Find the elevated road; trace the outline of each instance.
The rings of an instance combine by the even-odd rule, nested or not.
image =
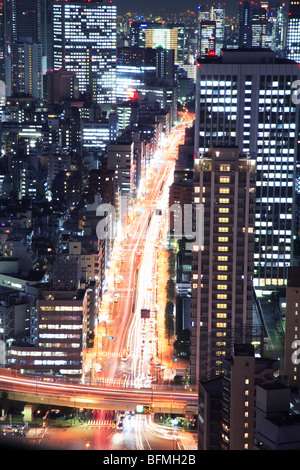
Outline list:
[[[152,413],[178,413],[182,414],[192,412],[196,413],[198,398],[197,393],[185,390],[177,390],[173,387],[154,388],[150,389],[119,388],[66,383],[42,378],[40,380],[18,375],[13,371],[6,369],[0,369],[0,390],[4,390],[8,392],[9,398],[31,403],[39,403],[73,407],[79,407],[93,409],[135,411],[137,405],[149,406]]]

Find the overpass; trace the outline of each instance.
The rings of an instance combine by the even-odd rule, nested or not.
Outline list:
[[[8,392],[9,398],[28,403],[33,403],[49,405],[68,406],[67,407],[125,411],[135,411],[137,405],[149,406],[153,413],[197,414],[198,396],[196,392],[179,389],[171,386],[147,388],[142,389],[106,386],[98,386],[79,384],[75,384],[68,382],[63,382],[43,377],[37,378],[26,377],[18,374],[14,371],[7,369],[0,369],[0,390],[4,390]]]

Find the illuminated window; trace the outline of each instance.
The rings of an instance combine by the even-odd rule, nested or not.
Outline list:
[[[219,179],[220,183],[230,183],[230,177],[220,177]]]
[[[227,318],[227,314],[225,313],[217,313],[216,317],[219,319],[226,319]]]
[[[217,299],[220,300],[227,300],[227,294],[217,294]]]
[[[226,285],[219,284],[217,287],[218,290],[227,290],[228,286]]]
[[[224,265],[221,265],[216,268],[220,271],[227,271],[228,269],[228,267]]]
[[[228,240],[228,237],[218,237],[218,242],[228,242],[229,238]]]
[[[228,247],[226,246],[219,246],[218,249],[218,251],[223,252],[227,252],[228,251]]]
[[[222,303],[218,303],[217,306],[218,309],[226,309],[227,308],[227,304]]]
[[[220,171],[230,171],[230,165],[220,165]]]
[[[218,261],[224,261],[224,262],[228,261],[228,257],[226,256],[218,256]]]
[[[229,208],[219,208],[219,213],[229,213]]]
[[[229,223],[229,218],[225,217],[219,217],[219,223]]]
[[[228,204],[230,203],[230,199],[228,198],[219,198],[219,203],[222,204]]]
[[[229,194],[230,192],[230,188],[219,188],[219,193],[222,194]]]
[[[216,325],[217,328],[226,328],[226,323],[224,322],[217,322]]]
[[[218,227],[218,231],[223,233],[227,233],[229,231],[228,227]]]
[[[217,279],[223,281],[227,281],[228,277],[227,275],[219,275],[218,274]]]

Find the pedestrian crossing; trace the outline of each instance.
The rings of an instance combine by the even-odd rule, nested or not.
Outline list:
[[[85,423],[89,426],[108,427],[115,427],[115,423],[110,420],[90,420]]]
[[[124,355],[120,352],[116,352],[105,351],[98,353],[98,356],[107,357],[121,357]]]

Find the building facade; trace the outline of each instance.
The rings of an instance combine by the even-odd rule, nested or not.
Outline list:
[[[282,60],[277,60],[274,52],[262,49],[223,50],[222,59],[200,61],[197,68],[198,73],[196,91],[195,152],[204,152],[212,146],[225,145],[237,145],[242,152],[251,154],[257,160],[257,168],[255,230],[255,253],[254,284],[256,288],[286,285],[287,269],[291,263],[293,250],[295,179],[299,119],[297,106],[294,102],[292,84],[299,76],[298,64]]]
[[[70,71],[75,71],[79,82],[79,91],[84,92],[89,92],[98,103],[111,104],[115,102],[116,98],[116,19],[117,12],[116,6],[109,2],[91,1],[87,2],[78,0],[67,2],[61,0],[53,3],[53,32],[54,70],[64,68]]]
[[[291,59],[300,64],[300,1],[290,1],[289,12],[287,26],[287,58]]]
[[[300,379],[300,360],[299,356],[300,344],[299,326],[300,300],[300,271],[299,267],[290,267],[288,274],[288,281],[286,291],[285,332],[285,373],[288,378],[290,386],[299,387]]]
[[[195,160],[194,177],[194,204],[204,204],[204,241],[203,246],[193,246],[192,276],[191,327],[191,379],[197,383],[199,379],[203,379],[222,373],[224,355],[230,355],[234,342],[242,342],[251,339],[253,296],[252,285],[254,254],[254,218],[255,196],[255,161],[248,156],[241,155],[238,148],[212,148],[208,153]]]

